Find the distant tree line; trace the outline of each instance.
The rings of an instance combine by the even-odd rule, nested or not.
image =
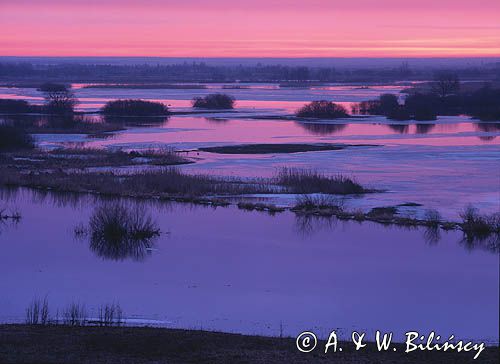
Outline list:
[[[258,82],[285,82],[289,81],[302,82],[388,82],[398,80],[419,80],[429,78],[435,70],[431,69],[412,69],[408,64],[403,62],[401,66],[397,67],[380,68],[338,69],[334,67],[315,67],[256,64],[252,66],[248,65],[227,66],[217,65],[208,65],[203,62],[198,62],[167,65],[153,65],[143,64],[139,65],[65,64],[46,65],[23,63],[11,63],[5,62],[0,64],[0,76],[4,81],[13,80],[17,81],[26,80],[51,80],[55,82],[179,82],[233,82],[237,81]],[[464,68],[456,71],[462,79],[477,78],[492,80],[500,80],[500,65],[490,67],[476,67]]]

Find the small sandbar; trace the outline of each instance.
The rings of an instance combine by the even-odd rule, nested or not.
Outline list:
[[[342,150],[351,147],[356,147],[379,146],[377,145],[361,144],[357,145],[337,144],[302,144],[291,143],[287,144],[247,144],[233,145],[209,147],[205,147],[199,148],[200,151],[223,154],[262,154],[285,153],[291,153],[308,152],[319,151]]]

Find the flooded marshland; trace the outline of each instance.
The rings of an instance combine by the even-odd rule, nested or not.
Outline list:
[[[499,272],[498,250],[486,241],[468,241],[459,230],[393,227],[371,222],[344,221],[333,218],[301,217],[289,211],[274,215],[240,210],[235,206],[214,208],[188,204],[151,202],[123,199],[120,203],[129,212],[120,214],[133,220],[134,210],[149,218],[159,233],[142,240],[127,230],[113,243],[88,231],[97,210],[114,202],[87,195],[66,195],[20,190],[2,190],[0,206],[21,213],[19,222],[5,221],[0,224],[0,274],[5,278],[0,281],[0,322],[23,322],[26,305],[35,297],[47,297],[55,310],[76,301],[84,303],[92,317],[100,304],[119,301],[128,324],[153,325],[269,335],[294,335],[309,328],[327,334],[332,328],[348,334],[351,330],[384,330],[402,334],[410,329],[498,343]],[[248,84],[231,88],[223,84],[206,84],[203,88],[165,89],[127,89],[72,86],[79,101],[78,110],[99,121],[95,113],[105,102],[119,98],[137,98],[165,102],[175,114],[146,125],[135,125],[132,119],[120,130],[93,135],[64,133],[40,133],[34,135],[40,148],[92,147],[109,149],[144,150],[166,147],[173,148],[195,163],[178,166],[183,172],[243,178],[271,177],[281,167],[314,169],[330,175],[341,173],[378,192],[344,197],[342,202],[349,210],[401,205],[400,214],[419,217],[427,209],[437,210],[444,219],[456,221],[468,204],[487,214],[499,212],[500,154],[500,123],[483,123],[464,116],[445,116],[431,122],[394,122],[378,116],[358,116],[332,121],[295,120],[289,116],[307,101],[329,99],[347,106],[388,92],[398,93],[405,85],[363,86],[331,85],[304,89],[282,88],[274,84]],[[339,149],[301,152],[227,154],[203,151],[198,148],[257,144],[336,144]],[[189,113],[191,98],[216,91],[233,95],[237,99],[235,111]],[[42,102],[42,96],[35,88],[0,88],[0,97]],[[292,206],[298,196],[291,193],[243,196],[283,206]],[[133,168],[117,166],[115,172],[135,173]]]
[[[436,236],[424,229],[407,229],[371,223],[346,222],[334,219],[300,218],[288,212],[273,216],[260,212],[245,212],[232,207],[220,208],[130,200],[122,200],[121,204],[131,211],[141,210],[144,216],[150,216],[161,235],[148,241],[121,245],[121,250],[111,249],[113,242],[95,244],[90,237],[78,237],[78,228],[87,225],[99,206],[110,205],[113,201],[82,195],[43,194],[23,189],[2,191],[2,203],[21,212],[22,218],[17,224],[5,223],[0,226],[2,291],[0,320],[6,322],[23,322],[26,306],[34,296],[47,297],[54,312],[72,302],[85,303],[90,317],[94,317],[98,306],[105,302],[120,302],[127,323],[228,331],[252,334],[280,335],[280,326],[286,335],[296,335],[300,330],[311,329],[326,335],[332,327],[346,333],[353,329],[370,331],[378,329],[402,333],[410,328],[425,331],[435,330],[445,335],[454,334],[458,337],[495,342],[498,331],[498,254],[480,243],[467,243],[459,231],[438,231]]]

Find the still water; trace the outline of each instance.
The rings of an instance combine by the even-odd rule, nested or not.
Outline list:
[[[92,247],[88,239],[75,238],[75,227],[87,224],[94,210],[108,201],[88,196],[45,194],[20,189],[12,191],[3,190],[0,196],[0,206],[20,211],[22,218],[17,224],[5,222],[0,225],[0,292],[0,322],[23,321],[25,309],[34,296],[47,297],[53,314],[73,301],[85,304],[91,316],[100,304],[119,302],[129,323],[215,330],[253,334],[279,335],[281,325],[286,336],[311,329],[324,335],[334,328],[347,335],[353,329],[371,331],[378,329],[394,332],[401,341],[404,331],[415,330],[423,332],[435,331],[444,336],[453,334],[457,337],[498,342],[499,318],[499,257],[482,244],[476,245],[464,242],[460,232],[431,232],[420,229],[410,230],[367,223],[301,219],[289,212],[270,216],[266,213],[241,211],[233,207],[215,209],[181,204],[146,203],[128,199],[124,202],[129,209],[145,209],[161,230],[161,235],[144,248],[142,255],[125,250],[112,256]]]

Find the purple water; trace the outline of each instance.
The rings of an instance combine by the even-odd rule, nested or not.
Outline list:
[[[76,225],[87,223],[91,212],[103,201],[89,197],[71,198],[65,195],[41,194],[20,190],[1,194],[0,205],[19,209],[23,219],[16,225],[4,224],[0,225],[0,276],[0,321],[23,321],[25,309],[34,296],[47,297],[53,314],[72,302],[84,303],[90,315],[95,314],[97,307],[108,302],[119,302],[129,323],[216,330],[254,334],[279,335],[280,323],[286,335],[296,335],[299,331],[312,330],[325,335],[333,328],[347,334],[352,329],[393,331],[399,339],[409,329],[423,332],[436,331],[444,335],[498,342],[499,274],[498,254],[463,242],[460,232],[440,232],[440,239],[429,237],[429,233],[421,229],[409,230],[370,223],[341,222],[333,220],[299,220],[291,212],[272,216],[256,212],[244,212],[232,207],[216,209],[175,204],[166,206],[155,203],[145,205],[164,232],[142,262],[127,258],[120,261],[106,259],[91,251],[87,241],[75,239],[73,230]],[[129,209],[137,208],[137,202],[128,201]]]

